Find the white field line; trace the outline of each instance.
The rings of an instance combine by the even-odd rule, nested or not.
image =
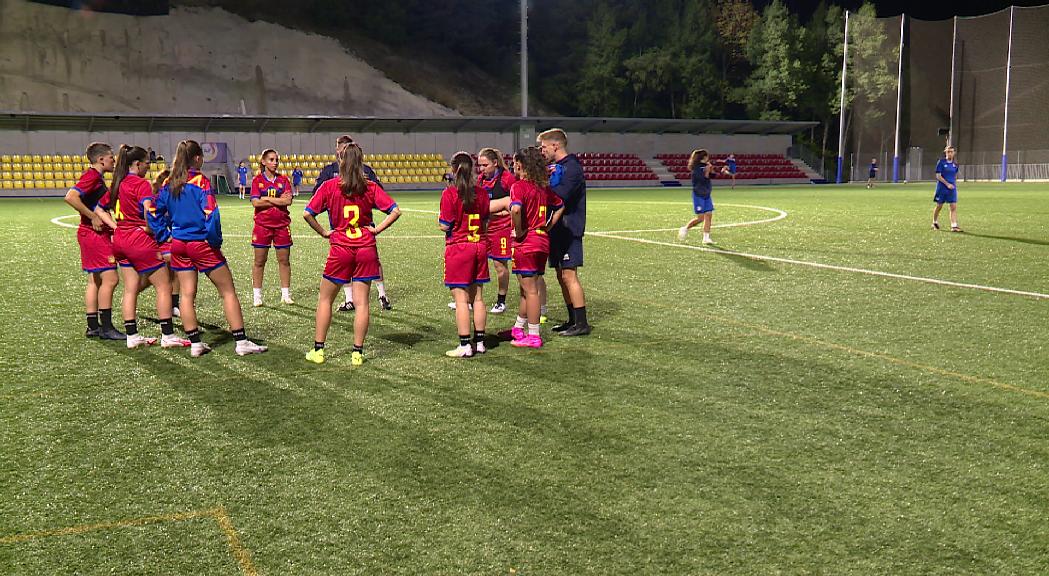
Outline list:
[[[786,258],[753,254],[743,252],[681,244],[615,235],[610,233],[593,232],[592,236],[684,249],[742,257],[758,260],[803,266],[821,269],[855,273],[873,276],[933,284],[958,288],[962,288],[1030,297],[1038,299],[1049,299],[1049,294],[944,280],[939,279],[878,271],[853,267],[790,259]]]
[[[775,217],[760,220],[731,223],[713,224],[711,228],[722,228],[739,227],[755,225],[773,222],[784,219],[788,216],[787,212],[780,209],[760,206],[739,204],[722,203],[718,206],[727,206],[757,209],[776,213]],[[625,230],[599,231],[591,232],[595,234],[616,234],[650,232],[659,232],[676,231],[680,228],[673,228],[649,229]],[[681,205],[680,203],[666,203],[664,204]],[[629,201],[624,203],[641,203],[637,202]]]

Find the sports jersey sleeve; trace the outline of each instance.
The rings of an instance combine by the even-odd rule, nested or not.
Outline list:
[[[475,187],[475,203],[476,209],[482,221],[488,220],[490,217],[490,206],[487,194],[482,187]]]
[[[455,202],[455,189],[449,187],[444,190],[441,197],[440,204],[439,216],[438,220],[441,225],[453,227],[457,218]]]
[[[315,216],[328,210],[327,201],[327,193],[314,193],[304,210],[305,212]]]
[[[87,169],[81,176],[73,188],[82,196],[95,192],[100,186],[104,186],[104,183],[100,174],[95,169]]]
[[[168,200],[169,196],[167,187],[164,187],[159,190],[155,201],[146,213],[147,224],[152,232],[155,239],[158,243],[164,243],[171,239],[171,218],[168,208]]]
[[[97,205],[107,211],[111,205],[111,191],[106,190],[100,198]]]
[[[580,165],[574,162],[564,162],[555,165],[554,172],[551,176],[550,185],[554,192],[563,200],[570,203],[576,201],[581,196],[583,188],[584,174]]]
[[[510,192],[510,206],[522,206],[523,202],[522,195],[523,191],[523,187],[519,182],[511,186]]]
[[[217,249],[221,247],[223,241],[222,238],[220,214],[218,205],[214,196],[210,190],[202,190],[201,207],[205,216],[205,222],[206,240],[208,244]]]
[[[257,175],[251,180],[251,184],[250,199],[259,199],[263,196],[261,191],[265,188],[265,184],[261,180],[261,175]]]
[[[566,203],[555,193],[551,190],[548,189],[547,198],[547,205],[555,210],[562,208]]]
[[[936,165],[935,172],[935,173],[940,174],[942,175],[945,167],[946,163],[943,159],[939,159]]]
[[[376,184],[382,186],[381,182],[374,170],[368,165],[362,165],[363,170],[367,179]]]
[[[315,195],[323,183],[335,177],[335,175],[337,168],[337,164],[333,163],[324,167],[318,176],[313,191]]]
[[[145,215],[146,212],[144,204],[148,199],[151,203],[155,203],[151,184],[147,180],[143,179],[138,182],[134,191],[134,199],[139,208],[141,214]]]
[[[374,206],[384,213],[388,214],[397,206],[396,202],[390,197],[380,185],[376,183],[374,187]]]

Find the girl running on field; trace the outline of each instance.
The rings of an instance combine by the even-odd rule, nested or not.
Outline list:
[[[459,152],[454,155],[450,164],[453,183],[443,191],[440,202],[439,227],[447,235],[444,254],[445,266],[445,284],[451,291],[455,305],[456,324],[459,337],[459,345],[445,354],[451,357],[469,357],[486,351],[484,342],[487,314],[483,297],[483,284],[490,281],[487,259],[488,243],[486,238],[489,218],[489,195],[483,188],[475,184],[473,159],[467,152]],[[471,322],[471,303],[472,307],[472,327]]]
[[[186,140],[179,143],[168,182],[158,191],[155,210],[149,217],[149,224],[157,241],[162,243],[171,237],[171,266],[178,278],[182,297],[181,315],[184,328],[191,343],[191,356],[198,357],[210,352],[211,348],[202,341],[195,306],[199,271],[205,273],[215,286],[222,300],[224,312],[232,334],[236,342],[235,351],[239,356],[264,352],[268,349],[247,339],[244,328],[242,311],[229,267],[220,249],[222,241],[221,226],[218,208],[209,180],[199,171],[205,161],[200,144],[192,140]]]
[[[694,209],[696,216],[685,225],[679,229],[679,240],[684,241],[688,234],[688,230],[703,222],[703,244],[713,244],[710,234],[714,205],[712,199],[712,183],[711,178],[715,171],[713,163],[709,162],[709,153],[704,149],[697,149],[692,152],[688,164],[688,169],[690,170],[693,189],[692,193]],[[722,173],[727,173],[727,167],[722,169]]]
[[[289,207],[292,202],[294,193],[292,185],[288,178],[278,172],[279,162],[279,155],[274,149],[266,149],[260,156],[259,172],[252,180],[250,197],[255,210],[251,245],[254,250],[254,260],[252,273],[253,295],[253,306],[258,307],[263,305],[263,297],[262,288],[265,268],[271,244],[277,254],[281,294],[281,303],[286,304],[294,304],[290,291],[291,272],[290,263],[290,249],[293,244],[290,229],[290,220]]]
[[[329,254],[320,283],[317,307],[314,349],[305,355],[307,360],[318,364],[325,362],[325,342],[331,321],[333,304],[342,286],[352,283],[354,310],[354,338],[351,360],[351,365],[361,365],[364,361],[364,344],[369,326],[370,314],[370,283],[381,278],[375,237],[394,223],[400,216],[400,211],[396,204],[379,185],[367,178],[363,169],[363,152],[357,144],[350,143],[338,149],[339,175],[321,184],[305,209],[304,218],[311,228],[330,242]],[[317,222],[316,215],[328,211],[330,227],[327,231]],[[372,220],[373,207],[388,214],[377,226]]]
[[[162,250],[148,228],[146,217],[155,202],[152,184],[144,178],[150,167],[148,151],[138,146],[122,145],[117,156],[111,191],[104,199],[105,208],[99,207],[95,211],[108,210],[117,224],[113,241],[114,255],[120,260],[127,260],[121,266],[124,288],[122,300],[122,311],[128,349],[156,344],[158,339],[139,335],[136,316],[138,294],[152,283],[156,291],[156,307],[162,335],[160,342],[163,348],[190,346],[190,341],[174,335],[172,293],[170,271],[161,254]]]

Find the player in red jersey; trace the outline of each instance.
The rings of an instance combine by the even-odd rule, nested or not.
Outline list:
[[[294,304],[290,292],[291,269],[290,264],[290,249],[293,243],[291,238],[289,207],[293,201],[294,189],[288,178],[278,172],[279,162],[279,155],[274,149],[266,149],[260,156],[260,172],[252,179],[250,199],[255,209],[252,237],[252,245],[254,249],[254,263],[252,272],[253,294],[253,305],[258,307],[263,305],[262,284],[270,246],[272,245],[277,255],[281,288],[281,301],[285,304]]]
[[[509,210],[501,210],[491,214],[487,233],[488,247],[488,257],[492,260],[497,278],[498,299],[489,312],[499,314],[505,312],[506,307],[505,303],[509,285],[510,271],[508,264],[512,256],[513,225]],[[487,191],[490,200],[498,200],[509,196],[509,191],[516,179],[512,171],[506,164],[501,151],[493,148],[484,148],[479,151],[477,160],[481,173],[478,178],[479,185]]]
[[[195,308],[195,301],[199,272],[205,273],[216,288],[222,300],[223,310],[236,343],[235,352],[239,356],[267,352],[267,347],[255,343],[247,338],[244,327],[242,310],[231,272],[220,249],[222,242],[220,213],[209,180],[199,171],[204,162],[203,150],[197,141],[185,140],[179,143],[169,178],[156,195],[156,204],[147,211],[147,220],[155,238],[161,243],[171,237],[171,268],[175,270],[181,285],[183,326],[191,342],[190,353],[195,358],[210,352],[211,348],[202,341]]]
[[[171,252],[171,243],[170,240],[158,244],[160,249],[160,254],[166,265],[168,272],[172,295],[172,313],[173,317],[180,317],[180,312],[179,308],[180,300],[180,285],[174,271],[170,268]],[[157,174],[152,184],[152,190],[153,194],[150,202],[144,202],[143,205],[145,212],[149,213],[149,207],[155,205],[155,199],[158,191],[168,179],[170,175],[170,170],[164,170]]]
[[[541,348],[540,323],[541,299],[537,279],[544,274],[550,246],[547,230],[557,224],[564,210],[564,203],[549,187],[549,178],[544,157],[537,147],[528,147],[520,150],[514,155],[514,170],[518,180],[510,189],[510,210],[514,228],[512,271],[518,278],[521,289],[520,309],[514,327],[511,332],[513,347]]]
[[[458,152],[453,157],[450,164],[454,184],[443,191],[440,202],[439,228],[446,233],[445,258],[445,284],[451,291],[455,304],[459,346],[445,353],[451,357],[469,357],[486,351],[484,342],[487,313],[483,299],[482,285],[490,281],[488,268],[486,235],[489,217],[489,202],[488,193],[474,182],[474,161],[467,152]],[[471,303],[473,316],[473,332],[471,340]]]
[[[85,304],[87,323],[86,337],[96,337],[113,340],[124,340],[125,335],[112,326],[112,301],[113,293],[118,282],[117,263],[112,251],[112,233],[116,225],[108,215],[100,215],[95,212],[96,207],[108,190],[102,175],[113,171],[115,161],[112,149],[108,144],[96,142],[87,146],[86,155],[90,166],[65,196],[65,201],[81,215],[81,221],[77,231],[77,238],[80,249],[82,268],[89,275],[85,293]]]
[[[153,202],[153,187],[144,177],[150,166],[148,151],[140,147],[121,145],[116,162],[111,192],[107,193],[95,210],[99,213],[109,211],[116,223],[113,244],[114,255],[120,260],[124,286],[122,301],[122,312],[128,348],[157,344],[157,338],[148,338],[138,333],[136,314],[138,294],[152,283],[156,290],[156,307],[162,333],[161,346],[166,347],[190,347],[190,342],[175,335],[173,330],[171,281],[169,268],[162,258],[160,248],[149,229],[145,217]]]
[[[358,145],[350,143],[338,151],[339,170],[337,178],[329,179],[320,185],[305,209],[304,218],[311,228],[330,242],[329,253],[321,281],[316,311],[315,348],[306,354],[306,360],[320,364],[325,361],[325,342],[330,325],[334,301],[343,285],[351,282],[355,312],[354,323],[354,342],[351,358],[351,365],[360,365],[364,363],[363,347],[370,321],[370,304],[369,299],[371,282],[380,278],[380,270],[375,238],[400,218],[400,211],[396,204],[378,184],[368,180],[363,169],[363,152]],[[315,215],[328,211],[330,229],[326,230],[318,223]],[[372,221],[372,211],[375,207],[388,215],[377,226]]]

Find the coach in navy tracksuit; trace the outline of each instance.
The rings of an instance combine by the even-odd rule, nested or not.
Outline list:
[[[538,135],[537,143],[547,161],[551,163],[550,186],[566,205],[559,224],[549,231],[550,243],[549,264],[556,272],[568,313],[568,321],[552,328],[563,336],[581,336],[589,334],[592,329],[587,319],[584,291],[578,278],[577,269],[583,265],[583,240],[586,216],[586,185],[584,171],[576,156],[567,152],[567,136],[562,129],[551,129]]]
[[[324,167],[317,178],[313,191],[315,194],[323,182],[337,177],[339,173],[339,167],[337,161]],[[372,168],[365,163],[362,167],[367,179],[376,183],[382,186],[381,182]],[[336,140],[336,154],[337,156],[341,148],[354,142],[350,136],[342,135]]]

